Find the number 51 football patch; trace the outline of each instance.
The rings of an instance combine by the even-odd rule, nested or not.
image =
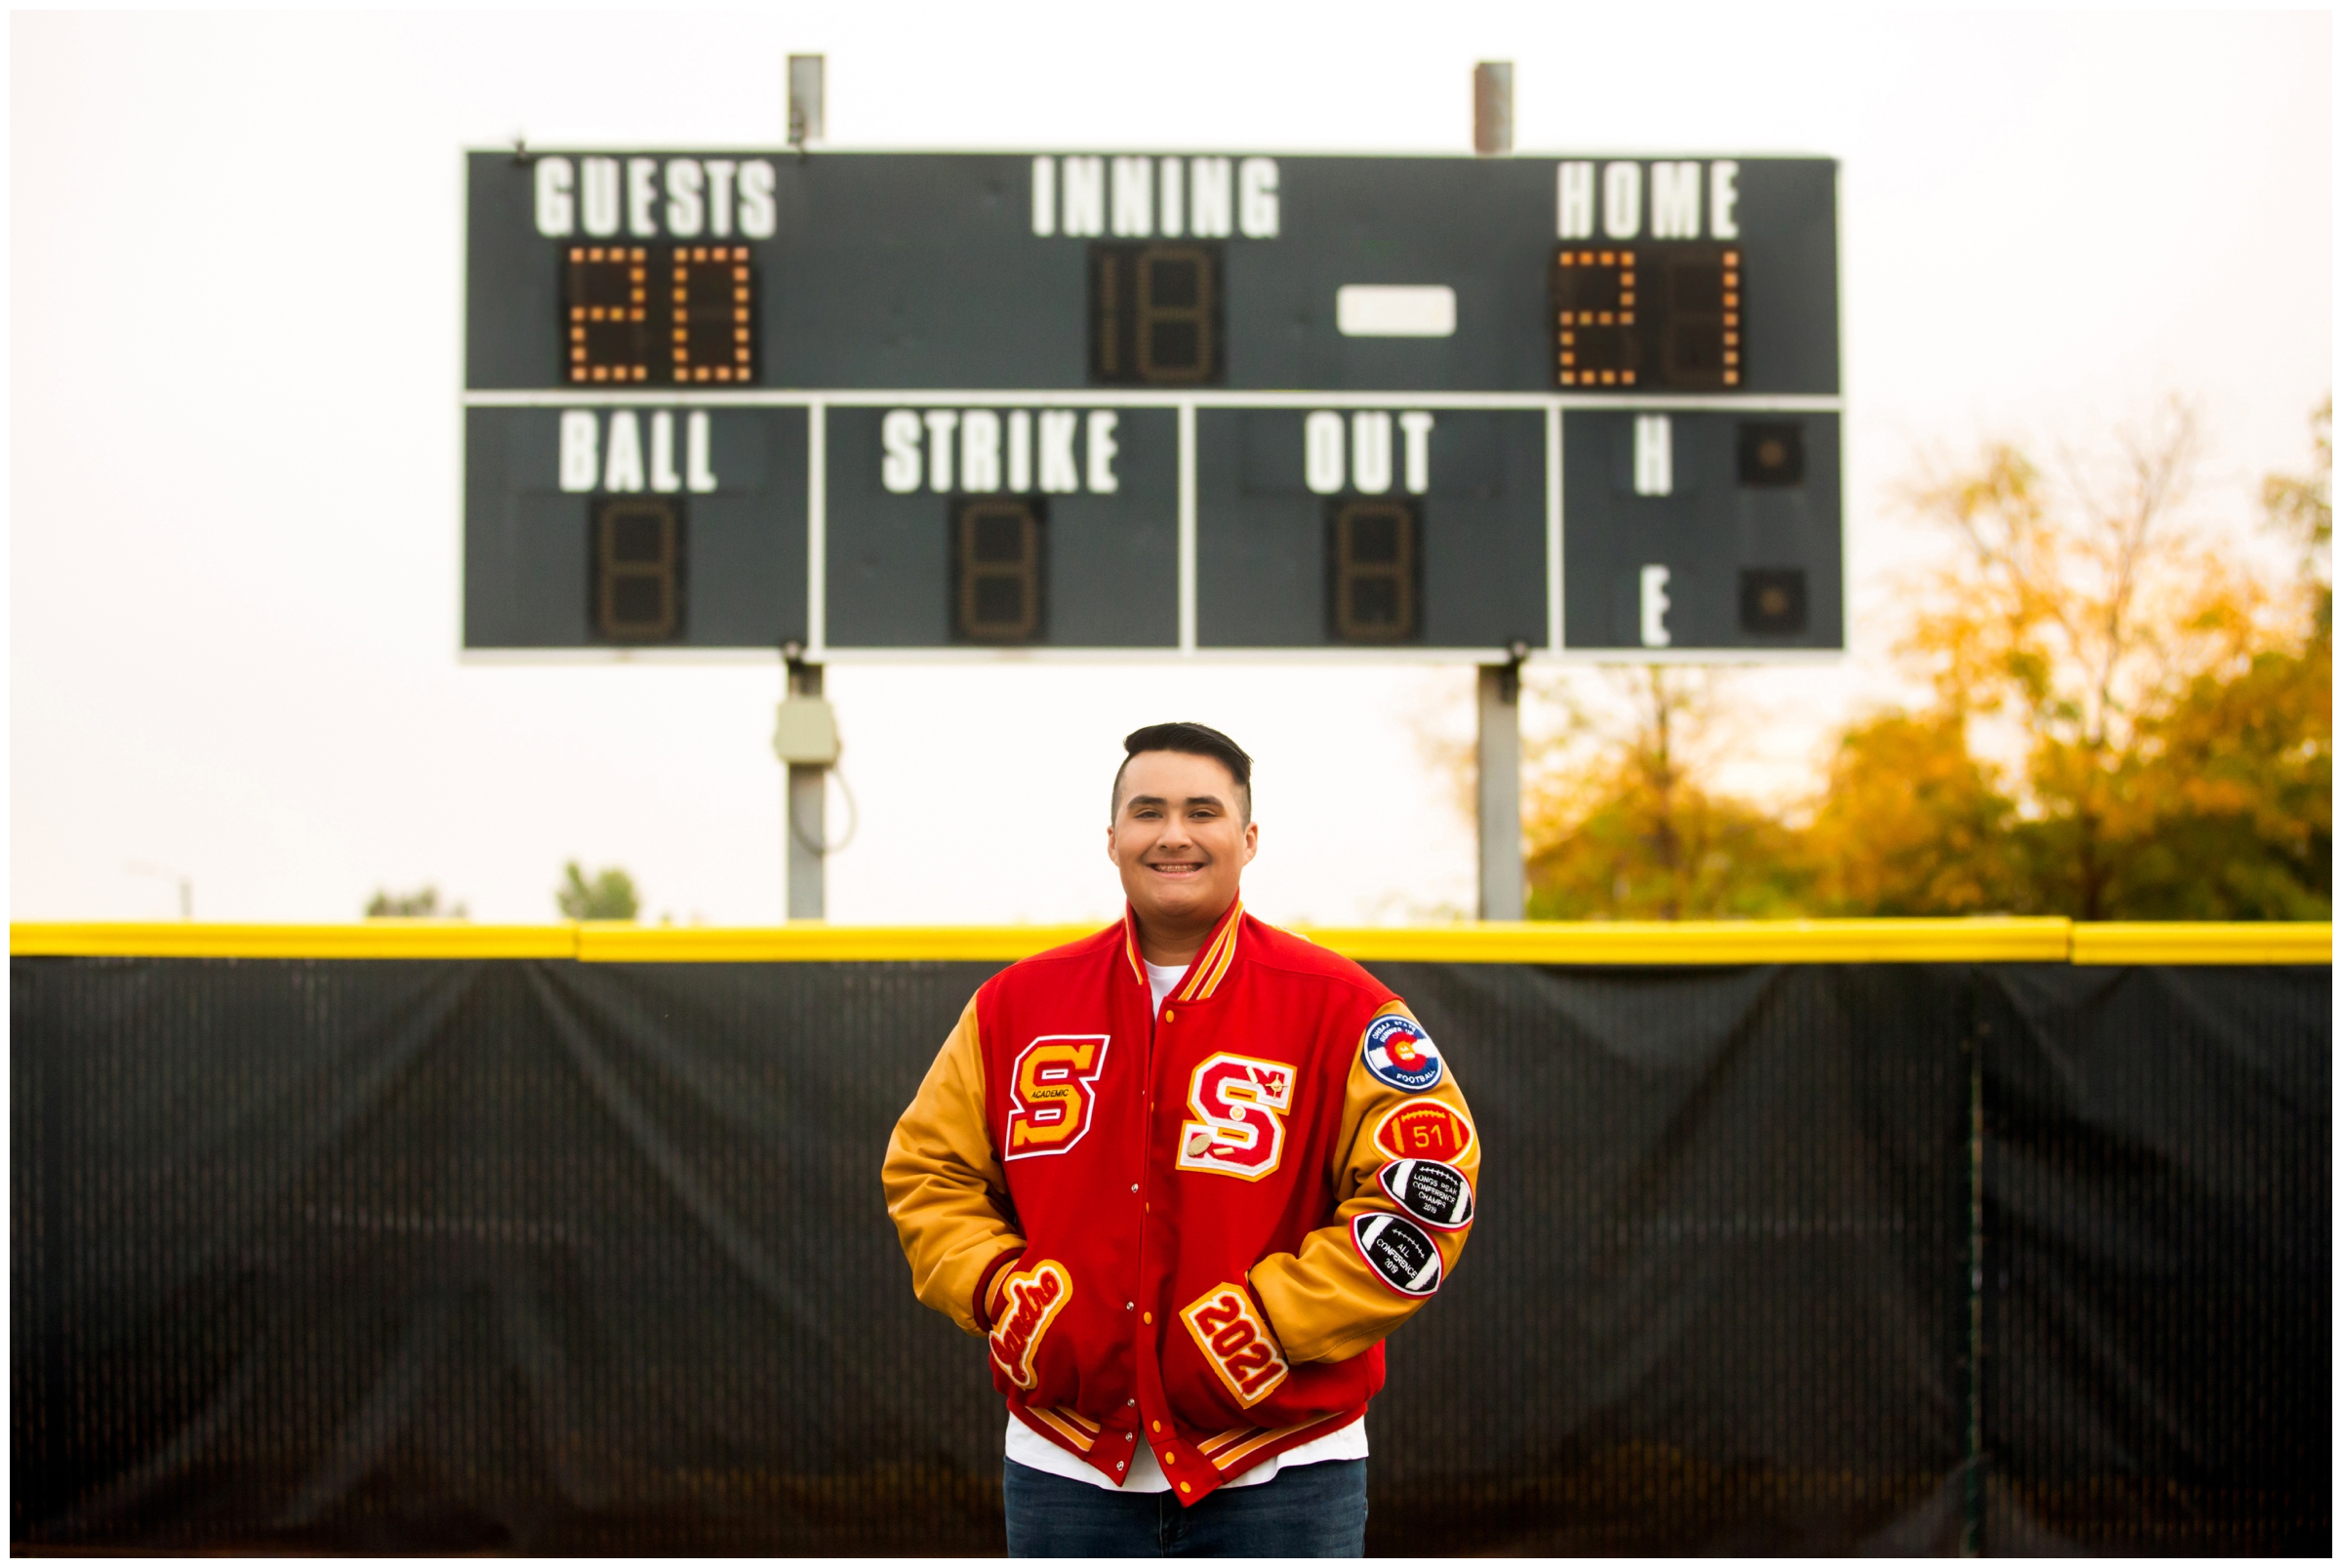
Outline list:
[[[1272,1392],[1287,1376],[1290,1368],[1282,1349],[1242,1286],[1223,1282],[1181,1310],[1181,1318],[1215,1373],[1241,1406],[1251,1407]]]

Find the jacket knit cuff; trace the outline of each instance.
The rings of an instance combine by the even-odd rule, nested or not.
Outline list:
[[[1016,1247],[1002,1251],[986,1267],[977,1284],[972,1305],[974,1317],[982,1330],[989,1333],[992,1325],[989,1307],[989,1294],[994,1279],[1003,1271],[1014,1266],[1026,1253],[1025,1247]]]

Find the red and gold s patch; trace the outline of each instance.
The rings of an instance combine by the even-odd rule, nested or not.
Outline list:
[[[1453,1163],[1472,1147],[1475,1135],[1468,1117],[1450,1106],[1437,1100],[1419,1099],[1406,1101],[1386,1114],[1375,1128],[1375,1146],[1394,1160],[1423,1159]]]
[[[1284,1381],[1291,1369],[1280,1347],[1242,1285],[1222,1282],[1181,1310],[1180,1315],[1207,1362],[1239,1404],[1248,1408],[1268,1396]]]
[[[1033,1359],[1042,1336],[1072,1296],[1070,1276],[1061,1264],[1047,1260],[1009,1275],[1000,1284],[1001,1308],[989,1339],[991,1359],[1017,1387],[1031,1388],[1036,1381]]]
[[[1095,1098],[1095,1083],[1104,1070],[1109,1037],[1104,1035],[1058,1035],[1037,1037],[1020,1052],[1011,1068],[1011,1107],[1007,1118],[1004,1161],[1066,1152],[1077,1144],[1088,1129]]]

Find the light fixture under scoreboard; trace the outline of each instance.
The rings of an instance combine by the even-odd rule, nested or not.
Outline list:
[[[1204,154],[766,152],[474,153],[467,199],[464,642],[466,650],[765,651],[794,640],[817,660],[1305,656],[1489,661],[1516,647],[1595,658],[1828,655],[1844,647],[1836,164],[1805,157],[1338,157]]]

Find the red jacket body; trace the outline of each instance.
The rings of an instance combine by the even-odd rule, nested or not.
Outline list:
[[[1140,1440],[1151,1444],[1181,1502],[1191,1504],[1259,1462],[1354,1420],[1383,1383],[1383,1337],[1430,1299],[1455,1262],[1471,1221],[1479,1147],[1453,1073],[1400,1000],[1355,964],[1245,915],[1233,905],[1158,1011],[1153,1006],[1130,921],[1015,965],[981,986],[895,1133],[886,1167],[888,1196],[921,1298],[987,1338],[993,1381],[1020,1421],[1119,1483]]]

